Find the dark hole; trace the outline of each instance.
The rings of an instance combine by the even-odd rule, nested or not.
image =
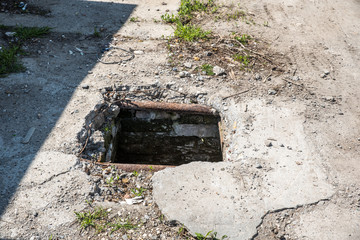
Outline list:
[[[164,111],[146,110],[122,109],[116,120],[118,124],[119,128],[114,144],[114,153],[115,155],[114,162],[121,163],[160,165],[179,165],[195,161],[217,162],[222,161],[221,145],[218,125],[220,120],[219,116]]]

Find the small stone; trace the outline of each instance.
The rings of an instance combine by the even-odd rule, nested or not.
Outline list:
[[[180,78],[184,78],[190,76],[190,73],[185,71],[183,71],[179,73]]]
[[[255,76],[255,80],[259,81],[262,80],[262,79],[261,75],[257,73]]]
[[[83,84],[82,87],[84,89],[89,89],[89,85],[85,84]]]
[[[192,68],[192,63],[188,62],[187,62],[183,64],[185,65],[184,66],[187,68]]]
[[[257,169],[261,169],[262,167],[262,165],[261,164],[257,164],[256,167]]]
[[[327,96],[323,98],[325,101],[333,102],[337,102],[336,101],[335,97],[329,96]]]
[[[319,76],[322,78],[326,78],[327,75],[324,73],[323,73]]]
[[[269,89],[268,92],[269,95],[276,95],[277,91],[273,89]]]
[[[272,147],[273,145],[271,141],[267,140],[266,139],[265,144],[267,147]]]
[[[226,74],[225,71],[226,70],[218,66],[216,66],[213,68],[213,72],[218,76]]]
[[[298,76],[293,76],[292,79],[294,81],[299,81],[300,79],[300,77]]]
[[[212,54],[213,53],[209,51],[205,51],[204,54],[206,56],[211,56]]]
[[[324,74],[327,75],[331,74],[330,73],[330,71],[328,70],[324,70]]]
[[[144,51],[138,50],[136,51],[134,51],[135,56],[136,55],[140,55],[144,54]]]
[[[185,72],[180,72],[179,75],[180,78],[184,78],[185,76]]]

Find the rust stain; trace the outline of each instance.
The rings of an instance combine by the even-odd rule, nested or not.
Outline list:
[[[146,101],[142,102],[130,101],[121,101],[116,103],[120,108],[124,109],[126,109],[153,110],[166,111],[179,112],[183,112],[189,114],[197,114],[210,115],[219,116],[218,112],[214,109],[210,107],[202,105],[194,104],[186,104],[174,103],[156,102]]]

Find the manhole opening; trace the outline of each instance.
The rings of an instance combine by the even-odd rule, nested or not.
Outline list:
[[[111,162],[120,163],[159,165],[179,165],[189,163],[193,161],[217,162],[222,161],[222,150],[219,126],[221,122],[220,116],[209,109],[205,107],[199,107],[195,105],[176,104],[156,103],[151,103],[145,106],[133,105],[125,105],[120,106],[120,112],[113,122],[113,130],[116,128],[116,133],[113,131],[114,136],[108,144],[106,144],[108,149],[107,154],[112,154],[106,158],[111,160]]]

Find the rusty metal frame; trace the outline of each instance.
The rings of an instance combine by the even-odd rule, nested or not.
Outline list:
[[[194,104],[184,104],[176,103],[156,102],[146,101],[142,102],[132,101],[119,101],[114,103],[123,109],[146,110],[166,111],[177,112],[181,112],[189,114],[195,114],[210,115],[219,116],[218,112],[214,109],[210,107],[202,105]]]
[[[115,168],[120,169],[129,172],[144,170],[147,171],[151,171],[156,172],[162,170],[166,168],[172,168],[177,166],[171,165],[159,165],[139,164],[125,164],[121,163],[101,162],[96,162],[89,160],[81,158],[82,161],[87,161],[85,162],[91,163],[105,167],[112,166],[117,167]]]

